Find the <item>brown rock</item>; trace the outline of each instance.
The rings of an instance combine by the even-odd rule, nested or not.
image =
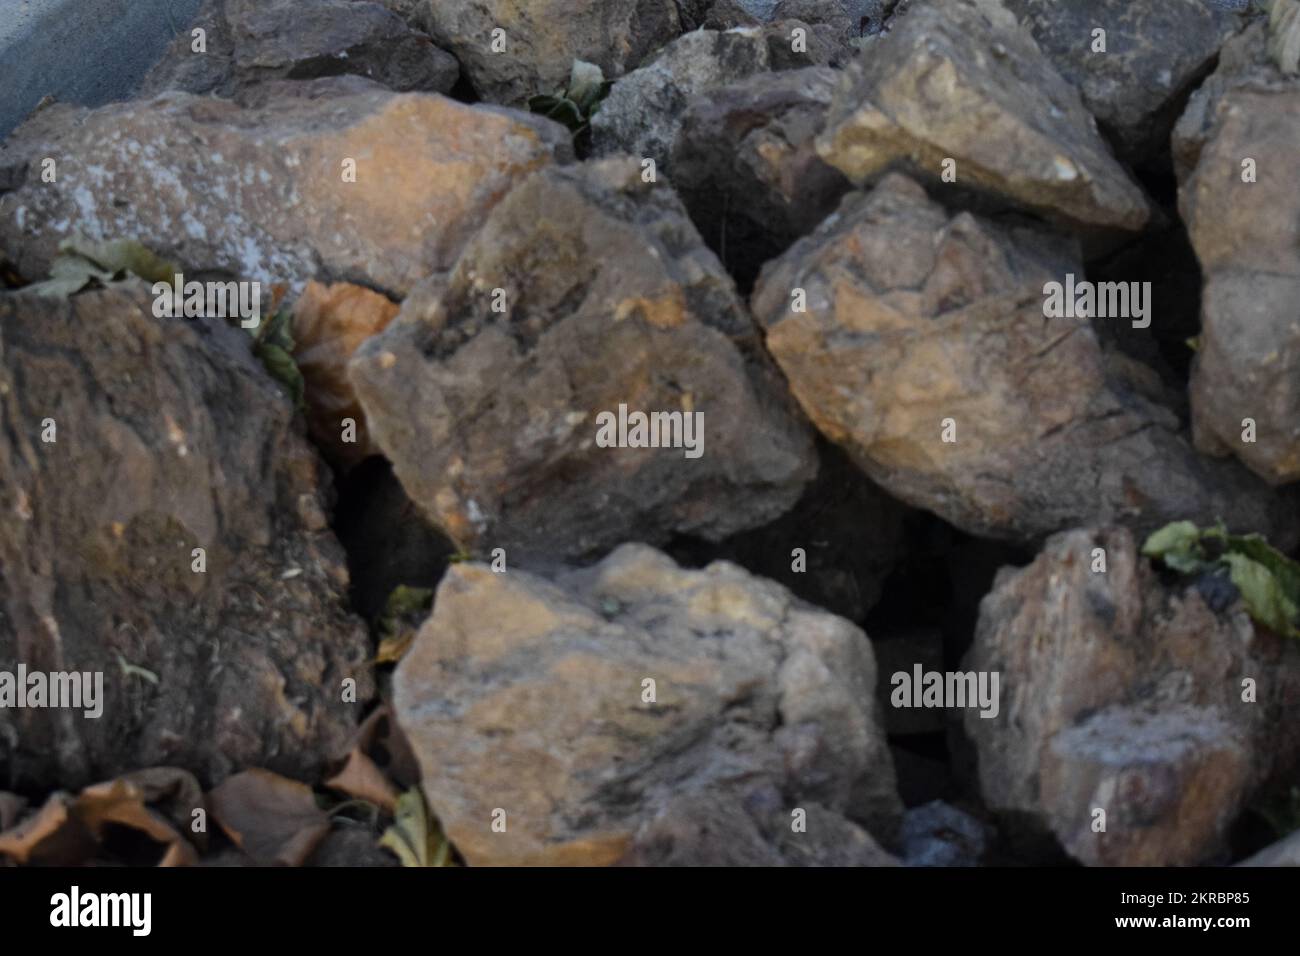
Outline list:
[[[1188,865],[1213,859],[1222,848],[1228,827],[1254,788],[1271,775],[1288,771],[1300,753],[1300,737],[1290,730],[1300,698],[1300,647],[1254,628],[1240,603],[1216,617],[1195,589],[1166,589],[1138,552],[1127,530],[1070,531],[1051,538],[1038,558],[1024,570],[1004,569],[982,606],[976,637],[962,668],[999,673],[1002,695],[999,715],[987,719],[967,710],[965,727],[978,752],[980,785],[988,807],[1049,827],[1074,857],[1091,865]],[[1244,701],[1243,680],[1256,681],[1257,700]],[[1093,832],[1096,809],[1106,810],[1105,832]],[[1106,571],[1094,571],[1097,547],[1105,552]]]
[[[716,258],[704,248],[671,189],[643,181],[636,160],[613,159],[541,172],[517,188],[494,210],[449,275],[436,277],[408,301],[393,325],[360,348],[349,369],[372,433],[410,496],[454,541],[478,554],[505,547],[511,561],[589,555],[629,538],[659,544],[678,532],[714,541],[773,520],[793,505],[817,467],[810,437],[758,342],[757,331]],[[614,430],[604,418],[637,413],[679,414],[676,447],[601,446]]]
[[[179,765],[212,782],[251,764],[313,779],[328,758],[344,752],[359,709],[372,692],[364,627],[344,610],[347,574],[341,549],[325,525],[323,487],[329,476],[293,426],[293,406],[250,354],[246,333],[219,320],[153,319],[147,287],[134,282],[60,301],[17,292],[0,299],[0,670],[102,672],[102,715],[91,719],[76,709],[0,709],[0,758],[15,786],[69,788],[142,766]],[[343,703],[343,680],[355,679],[357,703]],[[205,571],[195,572],[196,548],[204,548]],[[54,442],[41,440],[51,418]]]
[[[1205,277],[1200,344],[1191,379],[1191,402],[1196,446],[1209,454],[1234,455],[1268,482],[1278,484],[1300,480],[1300,309],[1300,197],[1294,183],[1295,158],[1300,150],[1300,79],[1284,79],[1268,62],[1261,29],[1233,44],[1222,71],[1193,100],[1175,132],[1175,150],[1182,160],[1179,205]],[[1247,419],[1254,423],[1254,441],[1246,440]]]
[[[796,398],[823,434],[846,449],[867,474],[895,496],[977,535],[1027,543],[1076,524],[1121,521],[1145,530],[1185,518],[1268,533],[1287,547],[1297,533],[1294,507],[1243,470],[1200,458],[1182,435],[1176,415],[1135,388],[1135,362],[1114,361],[1103,352],[1087,318],[1044,318],[1046,284],[1085,274],[1075,252],[1066,242],[1044,233],[1001,225],[963,213],[951,217],[911,181],[895,174],[869,194],[850,197],[822,226],[764,269],[752,299],[754,314],[767,330],[766,344],[786,374]],[[796,312],[801,289],[807,311]]]
[[[626,544],[592,569],[555,572],[549,580],[522,571],[494,573],[482,564],[454,564],[439,588],[432,615],[394,675],[397,716],[421,764],[425,794],[451,840],[470,865],[520,864],[888,862],[873,841],[848,820],[887,835],[901,812],[873,693],[876,676],[870,643],[855,626],[795,601],[787,591],[724,562],[687,572],[651,548]],[[799,808],[807,811],[806,833],[792,827]],[[492,828],[499,810],[504,813],[505,830]]]
[[[135,238],[190,271],[219,270],[266,283],[288,282],[296,295],[310,278],[353,281],[401,296],[432,270],[448,267],[490,207],[526,174],[570,153],[568,133],[556,124],[524,114],[467,106],[434,94],[394,94],[352,76],[275,87],[258,108],[177,93],[90,110],[56,106],[39,112],[11,136],[0,165],[25,170],[16,189],[0,195],[0,259],[8,257],[29,280],[45,276],[60,241],[76,230],[93,239]],[[42,157],[56,159],[57,182],[41,182]],[[346,159],[356,161],[356,182],[343,181]]]
[[[1049,64],[1032,40],[998,4],[968,0],[919,0],[897,23],[885,42],[874,44],[847,68],[818,147],[824,159],[859,184],[868,184],[890,169],[902,166],[915,175],[939,182],[945,159],[956,160],[956,186],[1029,209],[1072,226],[1141,230],[1149,210],[1143,193],[1114,160],[1075,91]]]

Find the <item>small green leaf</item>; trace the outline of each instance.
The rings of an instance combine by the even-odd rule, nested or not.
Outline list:
[[[305,381],[290,352],[280,346],[264,343],[257,346],[255,352],[270,375],[286,389],[298,409],[305,405]]]

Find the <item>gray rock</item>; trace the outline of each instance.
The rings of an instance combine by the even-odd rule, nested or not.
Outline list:
[[[206,31],[207,51],[194,52],[191,31],[182,31],[143,83],[145,96],[170,89],[229,96],[262,81],[273,79],[307,79],[346,74],[363,76],[397,91],[450,92],[460,73],[455,57],[433,45],[428,36],[408,26],[403,18],[382,4],[355,0],[206,0],[195,23]]]
[[[903,15],[886,39],[863,51],[846,71],[818,146],[823,158],[859,184],[869,184],[890,169],[903,168],[946,189],[954,186],[940,182],[945,159],[956,160],[956,188],[981,193],[985,199],[1020,206],[1074,228],[1141,230],[1148,218],[1148,204],[1141,190],[1113,158],[1074,89],[1060,77],[1032,40],[996,1],[954,0],[942,3],[920,0]]]
[[[669,169],[671,151],[691,97],[769,69],[769,48],[765,34],[760,29],[739,29],[726,31],[702,30],[691,32],[674,41],[650,62],[617,81],[591,120],[593,154],[600,156],[622,153],[654,159],[660,171]]]
[[[1172,412],[1143,393],[1138,363],[1103,352],[1088,319],[1044,318],[1045,284],[1085,274],[1071,245],[1046,233],[999,224],[964,213],[950,215],[913,182],[893,174],[867,195],[851,195],[822,226],[764,269],[751,300],[755,316],[766,330],[766,345],[784,372],[798,401],[824,436],[845,448],[870,477],[901,501],[929,510],[972,534],[1028,544],[1072,525],[1120,521],[1145,531],[1184,518],[1266,533],[1286,548],[1297,536],[1297,515],[1290,495],[1278,494],[1234,463],[1208,461],[1195,453]],[[801,289],[807,310],[795,312]]]
[[[185,766],[210,783],[251,765],[310,780],[346,749],[361,708],[373,693],[365,628],[345,611],[347,569],[325,517],[328,473],[298,432],[291,402],[252,357],[246,333],[217,319],[154,319],[147,287],[135,282],[58,301],[23,292],[0,294],[0,599],[0,671],[99,672],[103,678],[102,715],[91,720],[79,709],[0,709],[0,760],[9,787],[71,789],[143,766]],[[356,703],[343,703],[345,678],[356,680]],[[205,572],[193,571],[194,548],[205,548]],[[41,438],[45,419],[55,420],[55,442]]]
[[[1208,74],[1225,40],[1244,25],[1244,18],[1236,13],[1216,9],[1202,0],[1149,0],[1140,4],[1121,0],[1003,0],[1030,31],[1060,74],[1079,89],[1085,104],[1129,161],[1143,161],[1168,148],[1170,132],[1188,92]],[[1105,29],[1105,52],[1094,52],[1093,30]]]
[[[902,862],[907,866],[928,867],[974,867],[982,862],[988,840],[988,829],[985,824],[961,810],[942,801],[936,801],[905,811],[900,833]]]
[[[1255,867],[1293,867],[1300,866],[1300,832],[1296,832],[1284,838],[1237,864],[1238,866]]]
[[[471,865],[663,863],[704,864],[780,863],[885,864],[891,861],[864,829],[887,840],[902,811],[872,691],[876,678],[869,640],[852,624],[797,602],[786,590],[723,562],[688,572],[651,548],[626,544],[593,568],[539,576],[516,570],[496,574],[483,564],[455,564],[439,586],[433,613],[396,671],[394,687],[397,718],[421,764],[425,794],[453,843]],[[504,811],[505,831],[492,832],[496,811]]]
[[[635,68],[659,47],[681,34],[682,26],[675,0],[530,0],[524,5],[515,0],[424,0],[416,14],[417,21],[441,47],[453,52],[478,96],[490,102],[522,107],[531,95],[552,93],[565,87],[575,58],[597,64],[610,79]],[[497,42],[505,45],[499,52],[494,47],[494,34]]]
[[[636,160],[620,158],[542,171],[516,188],[493,210],[449,274],[435,276],[407,301],[396,320],[357,351],[349,370],[371,431],[410,496],[448,536],[477,555],[502,546],[513,560],[587,556],[627,539],[663,544],[676,532],[715,541],[771,521],[793,506],[817,467],[811,439],[759,343],[758,333],[716,258],[704,247],[670,188],[644,182]],[[597,442],[603,412],[618,418],[622,405],[628,413],[673,413],[704,421],[698,453],[679,447],[602,447]]]
[[[467,106],[435,94],[395,94],[354,76],[259,85],[259,102],[246,107],[231,101],[174,93],[90,111],[58,106],[41,111],[13,134],[0,157],[0,178],[16,184],[0,195],[0,253],[27,279],[44,278],[62,240],[79,231],[91,240],[134,238],[190,271],[219,270],[268,284],[287,283],[294,299],[309,279],[350,281],[400,297],[431,271],[448,266],[487,211],[513,184],[540,166],[572,156],[569,135],[560,125],[525,113]],[[42,160],[56,159],[57,181],[42,182]],[[347,159],[356,160],[356,182],[344,181]]]

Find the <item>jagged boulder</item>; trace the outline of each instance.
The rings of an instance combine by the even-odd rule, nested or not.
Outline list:
[[[976,193],[985,201],[1023,207],[1073,228],[1136,231],[1146,224],[1149,212],[1145,195],[1110,153],[1076,91],[1056,71],[1015,19],[995,2],[917,0],[886,38],[863,51],[845,72],[818,145],[823,158],[859,184],[869,184],[896,167],[945,186]],[[955,180],[943,181],[943,173],[955,174]]]
[[[584,556],[629,539],[662,544],[677,533],[715,540],[767,523],[792,507],[817,467],[810,434],[789,400],[728,275],[700,240],[670,187],[644,181],[637,160],[621,158],[545,170],[520,185],[495,208],[449,274],[432,277],[383,333],[365,342],[351,362],[350,374],[373,436],[411,497],[447,535],[477,555],[501,546],[513,561]]]
[[[31,281],[45,276],[62,240],[79,231],[91,240],[134,238],[189,271],[220,270],[255,282],[288,284],[296,297],[309,279],[351,281],[400,296],[432,270],[448,267],[489,208],[530,171],[572,154],[567,132],[557,124],[528,114],[466,106],[436,94],[392,93],[354,76],[262,87],[260,105],[244,107],[235,102],[177,93],[90,110],[58,105],[39,112],[11,136],[0,161],[0,231],[0,255]],[[47,158],[53,160],[53,182],[46,182]]]
[[[471,865],[664,863],[705,864],[879,864],[892,862],[867,831],[888,839],[902,812],[872,690],[877,679],[869,640],[852,624],[798,602],[784,589],[724,562],[688,572],[652,548],[627,544],[588,570],[558,569],[544,577],[517,570],[495,573],[486,565],[454,564],[439,587],[432,614],[394,676],[397,717],[421,765],[425,794],[453,842]]]
[[[1295,716],[1300,703],[1300,645],[1255,627],[1239,601],[1216,614],[1198,586],[1168,587],[1138,554],[1134,537],[1125,529],[1075,530],[1055,536],[1027,569],[1003,569],[981,607],[974,643],[962,666],[967,670],[999,673],[1003,696],[998,716],[987,719],[967,710],[964,725],[977,750],[980,787],[989,808],[1051,831],[1074,858],[1093,865],[1187,865],[1218,860],[1229,828],[1254,788],[1271,775],[1289,771],[1300,752]]]
[[[1088,318],[1045,318],[1048,285],[1085,274],[1072,244],[1040,231],[1003,225],[965,213],[950,215],[911,180],[893,174],[869,194],[850,196],[822,226],[764,269],[752,298],[753,313],[767,331],[766,343],[808,416],[826,437],[844,447],[869,475],[899,499],[931,511],[972,534],[1028,543],[1071,526],[1119,521],[1147,530],[1184,517],[1268,534],[1285,546],[1296,539],[1294,504],[1237,466],[1197,456],[1173,412],[1151,398],[1139,364],[1103,351]],[[1097,321],[1130,322],[1120,316]]]
[[[295,428],[292,404],[251,355],[246,333],[219,320],[154,319],[147,287],[132,283],[62,301],[20,292],[0,296],[0,671],[99,673],[102,681],[101,715],[87,718],[82,709],[0,708],[0,762],[8,788],[75,788],[137,767],[181,766],[212,782],[249,765],[314,780],[326,761],[345,752],[360,709],[373,693],[365,627],[346,611],[347,569],[326,520],[328,473]],[[355,680],[355,696],[345,697],[347,679]]]

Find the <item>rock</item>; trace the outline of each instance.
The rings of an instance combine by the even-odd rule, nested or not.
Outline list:
[[[415,17],[437,44],[454,53],[479,98],[496,103],[521,107],[530,96],[563,90],[575,59],[596,63],[610,79],[637,67],[646,57],[681,33],[682,27],[674,0],[530,0],[526,4],[513,0],[424,0]]]
[[[1038,231],[997,224],[964,212],[951,217],[914,182],[893,174],[869,194],[850,196],[822,226],[764,269],[751,300],[754,314],[767,331],[766,343],[807,415],[826,437],[845,448],[871,478],[900,500],[931,511],[971,534],[1027,544],[1077,524],[1123,522],[1145,531],[1182,518],[1268,533],[1285,548],[1296,538],[1296,516],[1288,496],[1280,496],[1242,469],[1199,457],[1182,435],[1177,416],[1145,395],[1139,363],[1103,354],[1088,319],[1044,318],[1046,284],[1085,274],[1070,244]],[[802,290],[806,312],[795,312]]]
[[[384,296],[362,287],[340,282],[327,286],[312,281],[293,307],[292,333],[295,342],[294,359],[304,379],[308,423],[312,438],[331,460],[346,465],[353,465],[379,452],[370,439],[364,415],[347,374],[347,364],[360,344],[371,336],[383,331],[399,311],[399,306]]]
[[[451,840],[470,865],[793,862],[884,862],[884,854],[854,822],[887,840],[901,813],[873,692],[876,676],[869,640],[852,624],[798,602],[783,588],[722,562],[689,572],[649,547],[625,544],[594,567],[540,576],[517,570],[494,574],[485,564],[454,564],[438,589],[433,612],[394,675],[397,718],[421,764],[425,794]],[[795,810],[806,809],[807,833],[795,832]],[[502,833],[490,824],[504,812]]]
[[[1238,866],[1255,867],[1293,867],[1300,866],[1300,830],[1284,838],[1237,864]]]
[[[1300,79],[1285,79],[1266,60],[1261,29],[1233,47],[1234,62],[1226,49],[1224,71],[1195,96],[1175,133],[1175,150],[1181,159],[1179,205],[1205,278],[1200,345],[1192,370],[1190,394],[1196,446],[1209,455],[1234,455],[1268,482],[1278,484],[1300,480],[1300,314],[1294,305],[1300,298],[1300,196],[1294,185],[1294,162],[1300,148]],[[1255,433],[1246,441],[1249,418]]]
[[[797,19],[786,19],[769,24],[762,28],[768,44],[770,65],[772,70],[794,70],[817,66],[826,66],[839,68],[849,65],[859,49],[849,40],[850,34],[843,31],[839,24],[823,22],[809,24]]]
[[[1222,848],[1227,829],[1254,788],[1270,776],[1289,772],[1300,753],[1300,735],[1292,731],[1300,688],[1300,646],[1255,628],[1239,602],[1217,617],[1196,588],[1166,588],[1137,551],[1135,540],[1126,529],[1097,531],[1074,530],[1052,537],[1029,568],[1003,571],[983,603],[974,642],[962,669],[1001,674],[1002,700],[999,715],[987,719],[967,710],[965,727],[978,752],[980,788],[989,808],[1051,830],[1074,858],[1092,865],[1187,865],[1213,860]],[[1244,702],[1243,679],[1257,681],[1257,701]],[[1106,572],[1093,572],[1096,547],[1105,551]],[[1093,832],[1097,809],[1105,810],[1105,832]]]
[[[352,76],[279,85],[260,108],[179,93],[87,110],[58,105],[39,112],[11,136],[0,166],[18,169],[19,186],[0,196],[0,259],[10,258],[20,274],[32,279],[45,276],[61,240],[78,231],[92,239],[134,238],[190,271],[219,269],[255,282],[288,283],[295,297],[309,279],[351,281],[400,297],[431,271],[447,267],[494,203],[529,172],[571,154],[568,133],[555,123],[525,114],[463,105],[435,94],[393,94]],[[57,182],[41,182],[43,157],[56,159]],[[347,158],[356,161],[356,182],[344,182]]]
[[[153,319],[147,286],[132,282],[60,301],[19,292],[0,297],[0,670],[102,672],[102,715],[94,719],[70,709],[0,709],[0,760],[14,786],[69,789],[140,767],[165,765],[189,768],[210,783],[251,765],[310,780],[346,748],[361,707],[373,692],[365,628],[345,611],[346,567],[325,515],[328,474],[295,429],[292,405],[251,355],[246,333],[219,320]],[[356,680],[356,703],[343,703],[343,680]],[[194,573],[195,548],[203,548],[204,573]],[[44,442],[46,419],[53,419],[55,442]]]
[[[715,257],[704,248],[671,188],[644,182],[636,160],[621,158],[545,170],[521,184],[494,209],[449,275],[435,277],[406,303],[394,323],[359,349],[349,369],[372,433],[410,496],[450,538],[476,555],[504,547],[511,562],[591,555],[626,539],[662,544],[676,532],[714,541],[770,522],[794,505],[816,468],[811,438],[761,348],[756,329]],[[681,416],[660,447],[597,444],[617,437],[606,418],[633,423],[634,413]]]
[[[1062,845],[1073,857],[1091,865],[1144,866],[1186,865],[1212,859],[1240,808],[1249,781],[1251,756],[1238,739],[1233,726],[1212,709],[1184,706],[1159,709],[1114,706],[1061,731],[1049,742],[1041,769],[1042,804]],[[1105,830],[1097,833],[1097,809],[1104,811]]]
[[[1242,14],[1212,7],[1203,0],[1155,0],[1137,5],[1123,0],[1003,0],[1032,34],[1057,71],[1079,89],[1084,103],[1126,159],[1138,163],[1168,149],[1170,132],[1189,93],[1212,69],[1222,43],[1243,24]],[[1096,50],[1096,29],[1105,30],[1105,50]]]
[[[428,36],[408,26],[402,17],[382,4],[355,0],[206,0],[195,24],[206,31],[207,49],[196,53],[191,31],[182,31],[142,84],[145,95],[172,89],[229,96],[242,89],[269,79],[308,79],[345,74],[363,76],[397,91],[449,92],[458,80],[459,68],[454,56],[434,46]]]
[[[757,16],[746,9],[746,0],[714,0],[702,24],[705,30],[729,30],[739,27],[751,27],[760,26],[771,19],[771,10],[762,16]]]
[[[1144,195],[1109,152],[1075,90],[1058,75],[1028,35],[994,2],[922,0],[910,8],[883,42],[860,54],[845,72],[818,146],[823,158],[859,184],[869,184],[889,169],[900,167],[939,184],[945,159],[955,160],[958,188],[978,191],[987,200],[1016,204],[1073,228],[1140,230],[1149,218]]]
[[[762,264],[782,252],[796,239],[812,231],[837,205],[852,184],[817,155],[814,142],[822,127],[836,84],[836,73],[827,67],[776,73],[762,73],[692,100],[681,121],[671,164],[674,185],[705,240],[743,286],[751,284]]]
[[[905,812],[901,828],[902,858],[905,865],[923,867],[971,867],[980,865],[988,842],[987,827],[980,821],[961,810],[942,801],[936,800]]]
[[[653,158],[661,171],[669,167],[671,151],[691,97],[769,69],[769,45],[762,29],[741,29],[724,31],[700,30],[688,33],[671,43],[652,61],[615,82],[591,121],[593,154],[600,156],[624,153],[640,158]]]

